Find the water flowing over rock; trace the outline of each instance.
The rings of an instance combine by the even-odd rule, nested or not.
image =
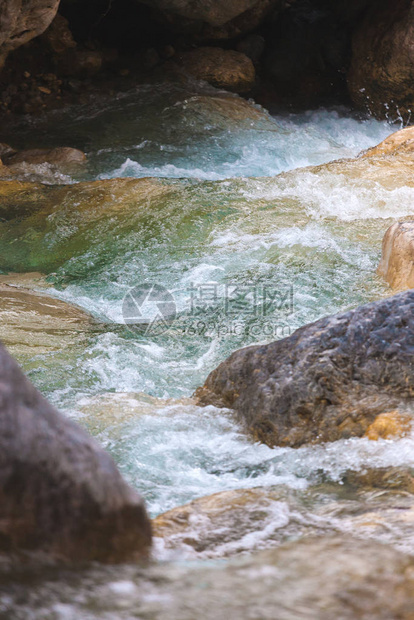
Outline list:
[[[414,507],[413,503],[414,483],[413,471],[409,468],[388,467],[346,471],[339,482],[327,482],[314,485],[305,490],[295,490],[283,485],[224,491],[200,498],[159,515],[153,521],[154,553],[164,559],[166,553],[180,553],[189,558],[207,558],[230,557],[247,552],[280,545],[286,542],[323,533],[327,535],[342,532],[351,532],[356,537],[376,539],[412,553],[414,549],[413,538],[410,532],[414,518]]]
[[[398,0],[392,3],[386,2],[375,3],[355,32],[353,38],[353,47],[352,62],[348,77],[349,90],[354,103],[381,117],[396,117],[401,116],[410,120],[414,106],[414,6],[405,0]]]
[[[0,431],[0,550],[7,553],[26,551],[38,551],[72,561],[95,560],[106,562],[117,562],[146,556],[151,540],[151,530],[143,501],[137,493],[127,486],[109,455],[79,427],[59,414],[30,383],[11,356],[0,346],[0,390],[1,394]]]
[[[19,164],[37,165],[48,164],[57,168],[63,171],[69,171],[86,162],[86,157],[84,153],[78,149],[67,147],[57,147],[50,149],[28,149],[5,155],[3,158],[4,163],[11,168]]]
[[[413,606],[413,557],[373,541],[363,541],[345,535],[324,537],[318,536],[226,562],[212,564],[154,565],[142,568],[136,566],[104,567],[97,566],[85,571],[59,573],[53,571],[32,575],[31,588],[26,590],[2,575],[0,593],[5,595],[4,609],[13,610],[15,617],[68,617],[107,620],[128,620],[135,617],[163,620],[214,620],[225,618],[280,620],[333,620],[370,620],[411,619]]]
[[[414,221],[408,221],[406,222],[397,222],[388,229],[383,240],[381,261],[378,267],[378,272],[388,283],[394,289],[400,290],[414,287]]]
[[[262,346],[253,346],[237,351],[212,372],[203,387],[197,393],[201,404],[212,404],[233,409],[253,437],[271,446],[278,445],[297,447],[305,443],[331,441],[354,436],[362,436],[377,416],[393,408],[404,407],[412,403],[414,392],[414,292],[410,291],[379,302],[366,305],[349,312],[325,318],[299,329],[290,337]]]
[[[45,31],[55,16],[59,5],[60,0],[2,0],[0,7],[0,69],[9,52],[19,47]]]

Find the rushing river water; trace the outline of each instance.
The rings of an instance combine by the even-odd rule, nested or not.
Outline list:
[[[69,188],[49,188],[40,211],[0,222],[0,258],[3,272],[39,272],[48,294],[73,303],[98,319],[94,326],[61,347],[52,329],[49,347],[10,346],[33,382],[59,409],[89,429],[113,456],[127,479],[143,494],[152,517],[188,501],[220,491],[282,486],[260,512],[262,522],[238,543],[231,541],[222,554],[263,547],[285,527],[285,539],[299,537],[304,530],[355,532],[355,516],[365,501],[373,516],[383,500],[391,511],[411,510],[408,500],[340,492],[345,471],[414,464],[414,437],[376,442],[356,438],[325,445],[272,449],[249,440],[227,411],[196,407],[191,395],[217,365],[236,348],[289,335],[295,328],[319,318],[391,294],[376,272],[383,233],[396,217],[414,213],[413,185],[383,184],[376,179],[349,176],[345,168],[303,168],[353,156],[386,138],[397,126],[358,117],[346,108],[272,114],[211,89],[151,86],[105,101],[50,114],[45,119],[26,119],[10,127],[8,139],[18,147],[72,145],[88,152],[88,170],[70,177],[45,166],[23,169],[23,178],[52,184],[72,184]],[[193,612],[169,611],[169,594],[152,592],[159,580],[190,578],[180,565],[146,575],[145,596],[133,585],[143,577],[137,569],[82,575],[62,574],[60,581],[47,574],[43,585],[23,576],[11,587],[6,579],[0,607],[0,618],[31,618],[194,618]],[[407,523],[373,534],[407,551],[414,551]],[[144,283],[151,287],[136,289],[135,303],[146,324],[139,329],[124,324],[132,309],[123,302],[130,289]],[[76,190],[78,180],[157,177],[133,186],[127,180]],[[167,319],[163,329],[150,327],[156,313]],[[162,545],[156,548],[157,557],[166,558]],[[254,617],[274,617],[269,609]]]
[[[68,143],[86,150],[90,163],[86,178],[164,177],[160,198],[151,199],[151,208],[138,202],[133,209],[83,217],[73,204],[56,205],[43,223],[33,219],[3,224],[3,233],[21,241],[7,248],[7,269],[11,271],[37,270],[47,275],[51,294],[76,304],[104,323],[82,346],[20,358],[34,383],[63,411],[87,426],[113,455],[127,479],[145,495],[152,516],[197,497],[223,490],[284,483],[298,489],[318,480],[322,472],[335,480],[350,466],[414,463],[412,444],[372,444],[364,439],[296,450],[267,447],[250,442],[224,411],[197,408],[189,398],[214,367],[236,348],[281,337],[315,319],[389,294],[387,288],[375,274],[382,236],[392,217],[412,212],[413,190],[409,188],[386,189],[375,183],[348,182],[347,176],[294,170],[301,167],[354,156],[388,136],[396,128],[385,122],[357,118],[347,108],[269,115],[259,108],[231,107],[239,99],[215,99],[209,89],[201,95],[183,90],[147,87],[110,102],[66,111],[13,129],[16,142],[50,145]],[[173,294],[178,320],[164,333],[133,333],[124,325],[123,300],[129,289],[144,282],[160,284]],[[69,238],[71,255],[64,256]]]

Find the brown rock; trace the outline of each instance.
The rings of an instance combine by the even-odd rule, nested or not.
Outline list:
[[[360,154],[360,157],[364,158],[371,157],[386,157],[395,156],[401,159],[405,156],[412,158],[414,154],[414,127],[408,127],[393,133],[379,144]]]
[[[399,438],[409,434],[411,427],[412,419],[409,415],[400,413],[396,410],[386,413],[380,414],[375,420],[367,429],[365,435],[368,439],[376,441],[379,439],[386,439]]]
[[[53,21],[42,37],[54,54],[61,54],[70,49],[76,48],[76,43],[69,28],[68,20],[58,13]]]
[[[191,547],[197,553],[208,555],[228,555],[248,549],[249,543],[247,539],[268,528],[267,538],[276,530],[289,524],[289,511],[285,502],[286,492],[284,488],[257,488],[219,492],[215,494],[197,499],[185,505],[173,509],[156,517],[152,522],[154,537],[162,538],[167,548]],[[269,529],[269,523],[273,523],[274,527]],[[258,535],[258,542],[262,538]]]
[[[382,257],[377,271],[388,283],[394,289],[401,290],[414,288],[414,221],[407,221],[405,222],[396,222],[387,230],[383,239],[382,248]]]
[[[400,491],[405,493],[414,494],[414,478],[412,469],[401,467],[392,467],[388,468],[371,468],[365,471],[348,471],[342,480],[347,484],[351,484],[358,487],[367,487],[368,489],[377,488],[387,490]]]
[[[18,355],[20,361],[26,354],[31,357],[53,351],[68,350],[69,346],[81,344],[88,347],[86,336],[93,332],[95,325],[91,317],[82,310],[70,304],[51,297],[46,294],[31,290],[29,286],[44,287],[45,283],[40,274],[14,274],[7,276],[0,276],[0,339],[13,355]]]
[[[41,164],[46,163],[60,167],[70,166],[83,163],[86,161],[86,157],[84,153],[77,149],[69,147],[56,147],[58,148],[46,149],[30,149],[17,152],[4,158],[5,163],[9,166],[11,166],[22,163],[33,164]]]
[[[151,541],[151,531],[144,504],[139,495],[126,485],[112,460],[94,440],[75,424],[58,413],[31,384],[5,349],[0,345],[0,550],[4,552],[38,551],[74,561],[95,560],[106,562],[117,562],[146,555]]]
[[[354,103],[380,117],[399,116],[410,119],[414,108],[414,4],[405,0],[397,0],[391,3],[386,0],[374,4],[354,33],[352,61],[348,77],[349,90]]]
[[[6,57],[9,52],[19,47],[45,31],[55,16],[59,5],[60,0],[1,0],[0,5],[0,69],[3,64]]]
[[[239,93],[248,92],[254,86],[255,78],[255,70],[252,61],[242,53],[230,50],[224,50],[220,48],[206,47],[201,47],[181,55],[181,63],[185,71],[186,71],[197,79],[204,80],[217,87],[226,89]]]
[[[363,435],[378,416],[392,407],[404,410],[407,404],[412,405],[414,397],[414,378],[412,370],[412,353],[414,345],[414,291],[408,291],[387,299],[360,307],[353,311],[325,318],[296,330],[290,337],[265,345],[251,346],[235,352],[209,375],[204,386],[196,392],[202,405],[210,404],[235,410],[237,416],[254,438],[271,446],[278,445],[296,447],[309,442],[316,443]]]

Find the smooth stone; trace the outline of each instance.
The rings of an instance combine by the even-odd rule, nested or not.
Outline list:
[[[6,349],[1,344],[0,349],[0,551],[7,555],[41,552],[44,556],[72,562],[95,561],[115,563],[146,557],[151,543],[151,527],[142,498],[126,484],[111,457],[79,426],[57,412],[30,383]]]
[[[77,149],[69,147],[58,147],[50,149],[31,149],[19,151],[13,154],[4,157],[4,163],[9,166],[13,166],[22,163],[34,165],[44,164],[48,164],[62,168],[68,167],[85,163],[86,159],[86,155],[81,151]]]
[[[393,133],[380,143],[377,145],[361,153],[361,158],[374,157],[381,157],[396,156],[400,158],[407,156],[411,159],[414,153],[414,127],[408,127]]]
[[[69,347],[79,345],[87,336],[93,332],[97,325],[91,316],[76,306],[49,296],[46,292],[31,290],[30,286],[43,287],[45,283],[40,274],[13,274],[9,276],[0,276],[0,339],[14,355],[27,357],[54,351],[60,351]]]
[[[399,548],[405,545],[406,551],[414,553],[414,536],[407,531],[414,519],[414,478],[412,469],[403,467],[381,467],[346,471],[339,482],[329,482],[312,486],[305,490],[295,490],[286,486],[260,487],[221,492],[197,499],[159,515],[153,520],[154,550],[155,557],[162,560],[174,558],[213,558],[228,557],[280,545],[291,539],[297,540],[323,533],[327,536],[339,531],[364,536],[365,532],[379,541],[386,541]]]
[[[382,276],[392,289],[397,290],[411,289],[414,288],[414,221],[404,221],[394,223],[386,232],[383,239],[381,260],[377,270],[378,274]]]

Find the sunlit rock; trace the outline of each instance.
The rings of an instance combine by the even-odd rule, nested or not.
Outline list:
[[[409,221],[397,222],[388,229],[384,237],[382,245],[382,255],[378,270],[379,275],[383,276],[384,278],[392,288],[397,290],[410,289],[414,288],[414,222]]]
[[[378,145],[367,150],[361,154],[361,158],[382,157],[394,156],[405,159],[406,156],[412,158],[414,153],[414,127],[408,127],[393,133]]]
[[[397,411],[392,411],[378,415],[372,424],[367,429],[365,434],[368,439],[376,441],[380,439],[389,439],[402,437],[409,434],[412,424],[412,419],[410,415],[401,413]]]
[[[95,324],[90,315],[75,306],[59,300],[47,295],[47,291],[43,292],[34,291],[28,288],[32,285],[42,286],[44,282],[39,278],[40,274],[33,274],[33,279],[17,274],[9,276],[0,276],[0,339],[14,355],[26,357],[64,349],[86,342],[86,336],[94,331]]]
[[[414,382],[412,370],[414,343],[414,292],[406,292],[388,299],[363,306],[349,312],[325,318],[299,329],[290,337],[262,346],[253,346],[237,351],[210,374],[204,386],[196,392],[201,404],[210,404],[233,409],[247,430],[254,438],[271,446],[277,445],[297,447],[305,443],[317,443],[364,435],[377,416],[391,409],[413,404]]]
[[[4,347],[0,347],[1,434],[0,441],[0,550],[7,553],[37,551],[70,561],[96,560],[107,562],[118,562],[145,556],[151,543],[151,530],[143,501],[137,493],[127,486],[109,455],[79,427],[59,414],[30,383]]]

